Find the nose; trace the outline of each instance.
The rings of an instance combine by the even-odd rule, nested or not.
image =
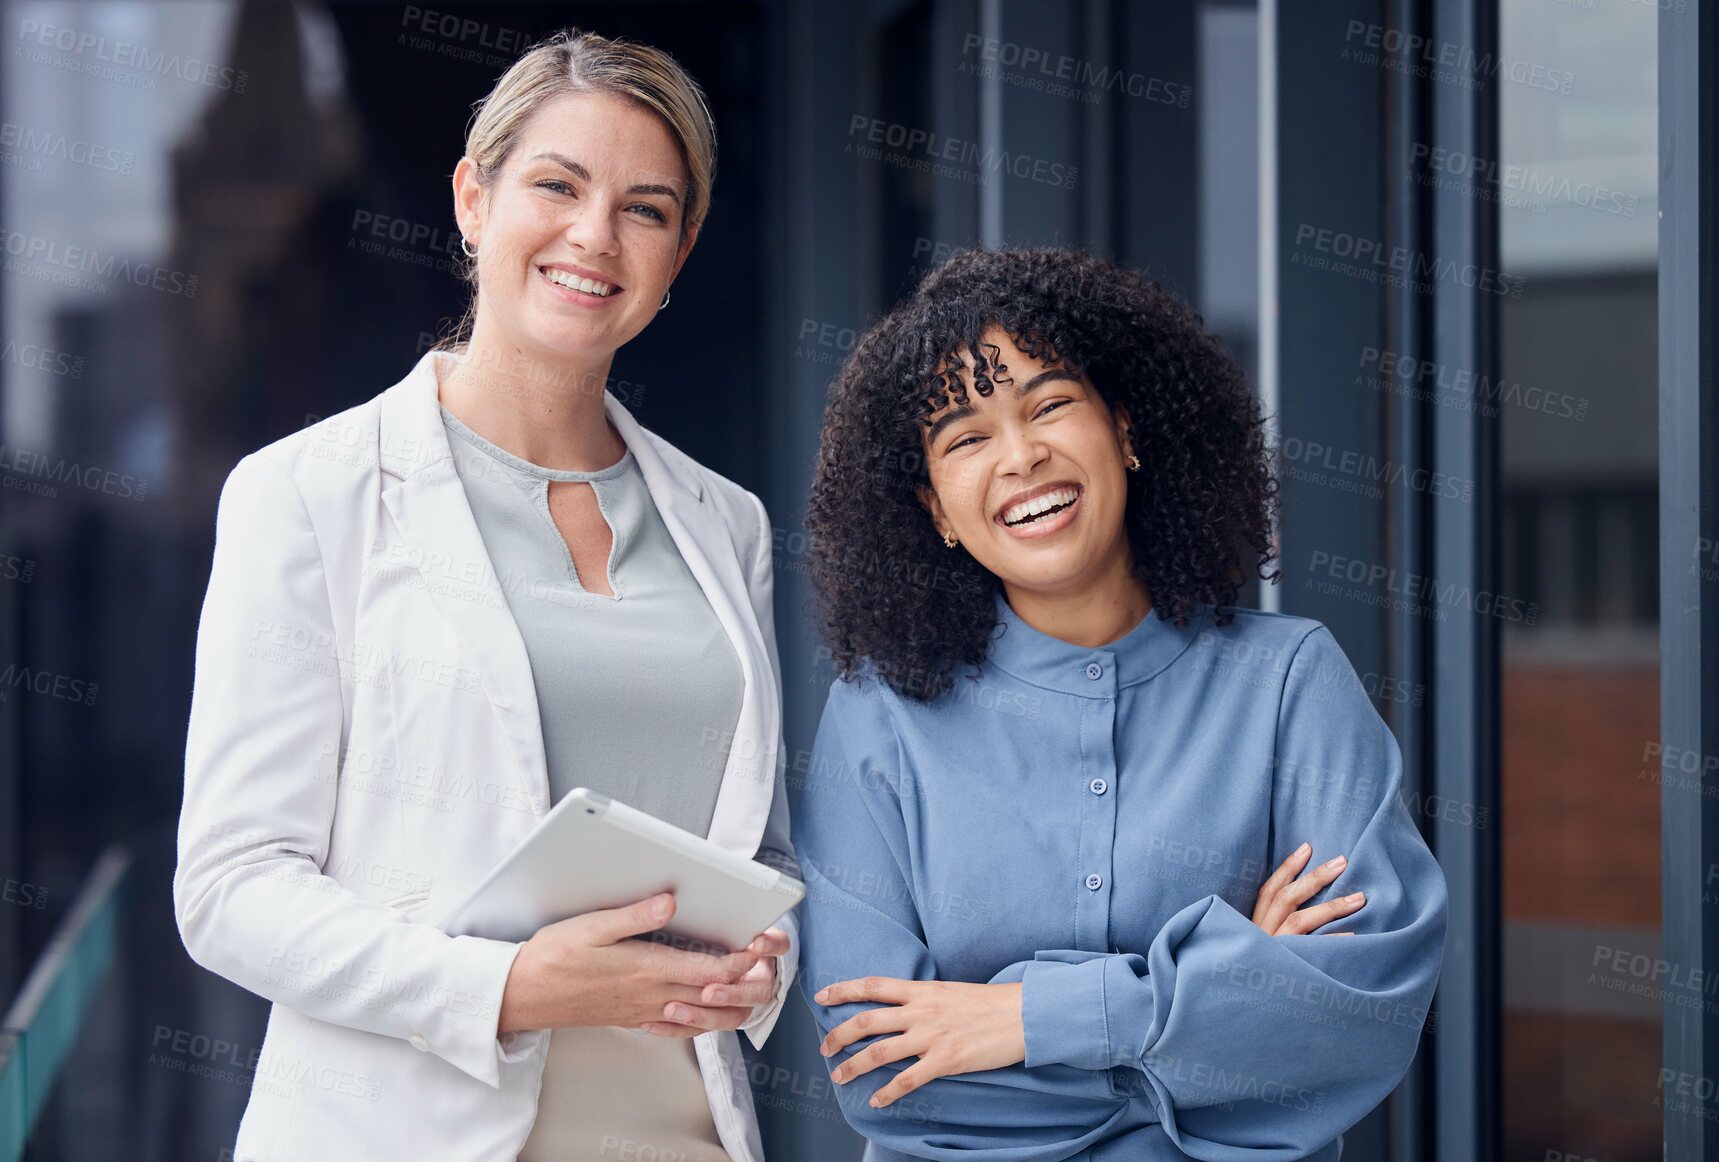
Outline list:
[[[594,196],[571,207],[571,216],[566,227],[565,236],[569,244],[587,253],[595,255],[612,255],[618,252],[618,236],[610,209],[605,201]]]
[[[998,472],[1003,474],[1028,475],[1049,456],[1041,437],[1032,427],[1025,425],[1012,425],[999,434],[1000,452],[996,464]]]

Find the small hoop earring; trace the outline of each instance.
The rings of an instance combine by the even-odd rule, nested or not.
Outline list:
[[[1142,467],[1142,463],[1136,454],[1130,454],[1125,461],[1128,470],[1138,472]]]
[[[671,293],[666,291],[658,309],[659,311],[665,308],[670,303]]]
[[[462,236],[461,243],[461,248],[467,257],[476,258],[478,255],[478,250],[472,244],[468,238]]]
[[[946,548],[954,549],[959,543],[952,531],[944,531],[942,538],[943,542]]]

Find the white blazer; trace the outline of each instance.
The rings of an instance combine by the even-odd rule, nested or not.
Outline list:
[[[380,396],[244,457],[221,492],[212,573],[199,627],[173,900],[185,948],[200,965],[274,1002],[235,1152],[240,1161],[514,1160],[532,1128],[549,1034],[541,1030],[496,1035],[500,1000],[518,944],[445,934],[432,925],[546,814],[549,791],[538,704],[526,652],[501,587],[521,579],[495,576],[453,465],[439,408],[433,351]],[[732,641],[745,679],[740,713],[727,758],[708,838],[722,846],[797,874],[780,763],[781,684],[772,613],[772,535],[758,497],[700,465],[643,427],[607,393],[605,411],[632,452],[665,524]],[[756,1115],[737,1035],[720,1030],[693,1039],[720,1141],[737,1162],[763,1162]],[[799,937],[792,913],[775,996],[742,1026],[756,1047],[765,1044],[797,972]]]

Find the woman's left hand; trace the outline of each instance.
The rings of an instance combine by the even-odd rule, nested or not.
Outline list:
[[[832,1029],[819,1047],[826,1058],[860,1039],[883,1033],[898,1034],[868,1046],[832,1071],[832,1080],[841,1084],[889,1062],[916,1056],[920,1059],[876,1093],[869,1104],[880,1109],[937,1077],[1005,1067],[1025,1060],[1021,983],[983,984],[868,977],[837,982],[816,993],[816,1003],[828,1006],[861,1001],[877,1001],[896,1007],[866,1010]]]
[[[735,1030],[748,1020],[756,1007],[772,1000],[776,987],[778,958],[788,951],[788,938],[781,929],[772,927],[756,938],[745,950],[761,958],[742,977],[728,984],[707,984],[701,993],[699,1004],[676,1002],[664,1006],[664,1021],[644,1023],[641,1030],[661,1036],[688,1038],[713,1030]]]

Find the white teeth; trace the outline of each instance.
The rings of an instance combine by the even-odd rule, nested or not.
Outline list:
[[[559,285],[601,297],[605,297],[614,291],[615,287],[610,284],[582,277],[551,267],[543,267],[543,272],[549,280]]]
[[[1003,512],[1003,522],[1012,525],[1021,523],[1025,520],[1039,515],[1049,510],[1070,504],[1078,497],[1078,490],[1064,487],[1010,507]]]

